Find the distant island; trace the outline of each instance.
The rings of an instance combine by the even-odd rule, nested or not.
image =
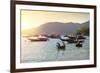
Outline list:
[[[33,28],[28,30],[24,30],[24,33],[22,30],[22,35],[24,36],[37,35],[43,34],[50,35],[54,34],[59,35],[66,35],[67,33],[67,35],[71,34],[75,33],[73,34],[78,33],[83,33],[85,35],[89,36],[89,23],[90,25],[89,21],[85,22],[80,24],[81,23],[75,23],[71,22],[67,23],[57,22],[49,22],[42,25],[36,28]]]

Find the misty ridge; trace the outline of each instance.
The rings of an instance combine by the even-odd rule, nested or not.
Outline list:
[[[70,34],[77,33],[77,32],[82,30],[83,32],[83,30],[87,32],[87,28],[89,31],[89,21],[86,21],[86,22],[79,24],[81,23],[76,23],[70,22],[66,23],[58,22],[48,22],[44,24],[39,26],[40,27],[30,29],[26,31],[30,32],[30,35],[38,35],[43,34],[50,35],[54,34],[63,35]]]

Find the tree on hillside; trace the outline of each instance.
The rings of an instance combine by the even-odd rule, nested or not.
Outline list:
[[[77,29],[77,33],[83,33],[85,35],[89,36],[89,27],[81,27],[78,31]]]

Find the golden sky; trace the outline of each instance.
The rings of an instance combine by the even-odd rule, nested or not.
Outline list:
[[[81,13],[67,12],[60,12],[46,11],[37,11],[25,10],[21,10],[21,26],[22,30],[33,28],[37,27],[45,23],[50,22],[61,22],[65,23],[70,22],[78,23],[82,23],[89,20],[89,13]]]

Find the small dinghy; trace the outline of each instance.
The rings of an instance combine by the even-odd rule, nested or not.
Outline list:
[[[82,47],[82,44],[76,44],[76,47]]]
[[[57,42],[57,45],[56,45],[58,49],[60,49],[65,50],[65,46],[64,42],[61,43]]]
[[[76,44],[76,47],[80,47],[78,48],[82,47],[82,43],[79,42],[79,40]]]

